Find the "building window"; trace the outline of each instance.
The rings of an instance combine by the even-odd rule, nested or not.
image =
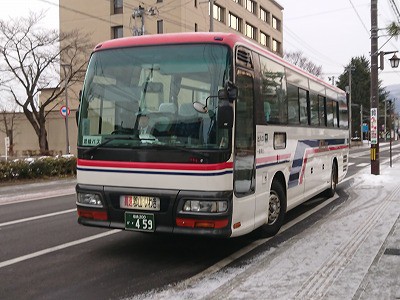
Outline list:
[[[157,20],[157,34],[160,34],[164,32],[163,29],[163,20]]]
[[[114,39],[123,37],[123,26],[114,26],[116,27],[112,27],[112,38]]]
[[[277,18],[274,16],[272,18],[272,27],[277,30],[280,31],[281,31],[281,21]]]
[[[250,38],[254,40],[257,40],[257,29],[253,26],[247,23],[246,22],[246,26],[245,35]]]
[[[242,30],[242,19],[230,13],[229,16],[229,26],[237,31],[241,32]]]
[[[270,48],[270,36],[265,33],[261,31],[260,34],[260,44],[266,47]]]
[[[272,50],[275,52],[280,54],[281,52],[281,43],[274,39],[272,41]]]
[[[194,0],[194,7],[198,8],[197,7],[198,5],[197,0]]]
[[[123,0],[113,0],[113,13],[116,14],[122,14],[123,12]]]
[[[231,0],[234,2],[240,5],[242,5],[242,0]]]
[[[245,6],[248,11],[254,14],[256,14],[257,10],[257,3],[255,1],[251,0],[245,0]]]
[[[214,3],[213,10],[213,15],[214,19],[215,19],[223,23],[225,22],[225,8],[222,7],[215,4]]]
[[[156,0],[156,3],[163,3],[163,0]]]
[[[270,12],[261,7],[260,8],[260,19],[265,22],[269,24],[270,24]]]

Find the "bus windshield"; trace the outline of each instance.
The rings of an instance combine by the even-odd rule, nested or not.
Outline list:
[[[218,128],[218,90],[223,88],[225,82],[229,80],[232,73],[230,48],[222,45],[206,44],[191,44],[189,45],[160,45],[113,49],[98,51],[93,54],[89,63],[81,101],[78,141],[78,146],[89,147],[97,146],[126,148],[143,147],[179,147],[193,149],[228,149],[230,143],[229,138],[231,129]],[[206,114],[196,111],[193,106],[193,102],[201,102],[208,107]]]

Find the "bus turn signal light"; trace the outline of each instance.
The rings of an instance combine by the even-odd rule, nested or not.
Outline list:
[[[176,225],[180,227],[201,228],[211,228],[216,229],[225,228],[228,224],[229,223],[228,219],[214,220],[207,220],[195,219],[181,218],[177,218],[176,221]]]
[[[78,216],[84,218],[97,220],[101,220],[106,221],[108,218],[107,212],[106,211],[102,211],[88,210],[82,209],[78,207],[77,212],[78,212]]]

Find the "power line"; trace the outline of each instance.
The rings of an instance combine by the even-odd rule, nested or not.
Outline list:
[[[312,53],[323,59],[330,64],[336,66],[341,65],[341,64],[331,58],[320,52],[314,48],[296,34],[285,25],[284,26],[285,32],[286,32],[296,41],[300,44],[301,44],[302,48],[306,48],[307,49]],[[291,44],[290,43],[290,42],[285,41],[285,43]],[[296,46],[297,49],[302,50],[300,48]]]
[[[394,0],[388,0],[397,19],[397,22],[400,23],[400,13]]]
[[[359,20],[363,26],[366,31],[368,35],[369,37],[370,35],[370,31],[364,23],[358,12],[356,8],[352,2],[351,0],[349,0],[349,1],[351,5]]]

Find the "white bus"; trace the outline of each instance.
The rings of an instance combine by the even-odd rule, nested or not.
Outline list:
[[[344,92],[286,62],[280,57],[238,35],[226,33],[181,33],[132,37],[107,41],[96,46],[89,62],[81,99],[79,119],[77,175],[77,200],[78,222],[84,225],[147,232],[187,234],[220,237],[235,237],[257,230],[265,236],[277,234],[284,221],[285,213],[303,202],[324,191],[330,196],[334,194],[337,183],[345,177],[348,165],[348,106]]]

